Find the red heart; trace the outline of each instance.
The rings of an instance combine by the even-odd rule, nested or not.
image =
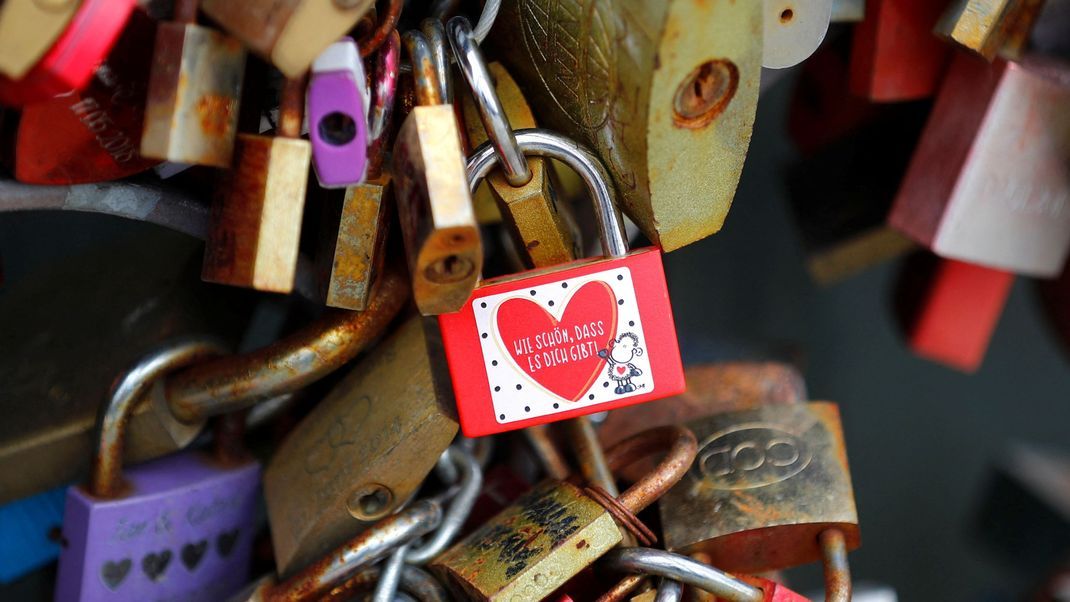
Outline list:
[[[496,324],[501,344],[505,347],[517,367],[547,390],[567,400],[576,401],[588,391],[604,366],[604,360],[597,355],[598,350],[606,349],[616,332],[617,306],[614,293],[607,283],[600,281],[591,281],[576,290],[558,320],[536,302],[522,298],[508,299],[498,307]],[[568,338],[559,342],[553,335],[567,332]]]
[[[616,368],[617,373],[623,375],[625,372],[626,368],[627,367],[618,365]]]

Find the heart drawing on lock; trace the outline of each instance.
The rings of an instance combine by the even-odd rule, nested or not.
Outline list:
[[[239,529],[233,529],[233,530],[222,533],[217,536],[216,543],[217,552],[219,553],[220,557],[226,558],[232,551],[239,535]]]
[[[577,401],[588,391],[603,369],[605,361],[597,355],[598,351],[606,348],[615,335],[617,318],[616,296],[609,285],[601,281],[591,281],[578,288],[565,304],[558,318],[534,301],[524,298],[512,298],[505,301],[497,308],[496,325],[500,341],[516,367],[543,388],[566,400]]]
[[[130,570],[132,564],[131,559],[127,558],[117,562],[111,561],[105,562],[101,570],[101,576],[102,580],[108,589],[115,591],[119,585],[123,582]]]
[[[194,544],[195,543],[188,543],[183,546],[181,550],[180,557],[183,564],[189,571],[193,571],[200,562],[208,546],[208,540],[202,540]]]
[[[143,572],[153,581],[159,581],[162,577],[167,568],[173,553],[169,550],[164,550],[160,552],[147,554],[142,560],[141,564]]]

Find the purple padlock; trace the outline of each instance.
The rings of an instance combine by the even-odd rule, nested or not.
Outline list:
[[[63,530],[65,545],[60,556],[55,601],[103,601],[136,600],[196,601],[225,599],[246,585],[250,568],[255,514],[259,491],[260,466],[251,460],[220,454],[186,451],[134,467],[122,474],[120,465],[125,424],[131,411],[162,375],[202,357],[221,353],[219,347],[211,342],[194,341],[177,344],[146,357],[117,381],[98,419],[98,437],[90,483],[68,489]]]
[[[348,36],[329,46],[312,64],[307,99],[307,109],[313,161],[320,185],[325,188],[338,188],[354,185],[363,181],[367,165],[367,109],[369,100],[363,65],[355,42]]]

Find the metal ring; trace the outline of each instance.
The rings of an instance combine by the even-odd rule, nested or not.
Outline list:
[[[123,456],[125,429],[132,410],[150,389],[155,382],[167,374],[209,356],[222,355],[227,352],[226,347],[212,338],[198,338],[178,342],[153,352],[146,356],[120,376],[113,386],[106,402],[101,406],[96,425],[96,443],[88,492],[97,497],[110,498],[117,497],[122,488],[121,467]]]
[[[681,602],[683,595],[683,584],[677,581],[664,578],[660,578],[658,584],[657,591],[654,602]]]
[[[526,155],[549,157],[563,162],[575,171],[585,183],[592,198],[600,232],[603,251],[606,257],[618,257],[626,255],[628,251],[623,222],[615,201],[615,194],[610,184],[609,176],[600,160],[585,147],[559,134],[546,129],[535,128],[516,130],[514,134],[521,151]],[[466,172],[470,189],[474,192],[480,183],[499,162],[498,154],[488,141],[476,148],[468,158]]]
[[[451,462],[458,468],[461,475],[460,489],[452,500],[439,528],[435,532],[432,538],[421,546],[409,549],[405,556],[406,561],[413,564],[424,564],[440,554],[459,532],[469,515],[482,487],[483,477],[481,468],[471,453],[460,446],[454,445],[447,449]]]
[[[461,71],[472,90],[474,99],[489,140],[499,155],[501,167],[506,179],[511,186],[518,187],[527,184],[532,177],[527,161],[518,144],[496,91],[479,47],[475,41],[470,23],[464,16],[457,16],[448,21],[449,39]]]
[[[625,572],[646,574],[669,578],[711,593],[718,597],[741,602],[763,602],[764,594],[762,590],[717,569],[681,555],[661,550],[646,548],[617,548],[604,555],[601,562],[612,569]]]

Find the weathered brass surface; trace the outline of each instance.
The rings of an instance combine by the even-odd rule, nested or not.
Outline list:
[[[398,508],[413,495],[458,430],[449,382],[442,377],[436,329],[425,329],[420,320],[413,317],[377,348],[334,388],[282,443],[265,472],[264,486],[278,572],[285,577],[315,560]]]
[[[201,0],[201,7],[204,12],[244,43],[254,52],[273,63],[286,77],[295,78],[307,71],[314,59],[329,45],[350,30],[372,5],[374,0],[357,0],[346,2],[330,0]]]
[[[388,235],[392,212],[392,191],[389,175],[385,174],[376,179],[348,187],[341,202],[330,200],[333,205],[328,207],[321,238],[322,246],[317,255],[321,294],[328,306],[354,310],[364,310],[367,305],[375,278],[381,270],[385,256],[384,246]]]
[[[466,177],[457,124],[451,105],[415,106],[399,131],[394,149],[393,168],[398,215],[413,280],[413,295],[420,312],[426,316],[458,311],[467,300],[476,284],[482,269],[482,246]]]
[[[1023,41],[1043,6],[1043,0],[957,0],[951,4],[938,23],[936,31],[965,48],[977,53],[989,60],[993,60],[1006,43],[1016,41],[1018,45]]]
[[[200,244],[197,240],[156,228],[98,250],[69,257],[41,269],[25,280],[10,282],[0,300],[0,379],[0,411],[6,418],[0,422],[0,504],[83,478],[88,474],[96,415],[116,375],[163,342],[185,335],[210,334],[232,342],[240,335],[248,307],[239,291],[205,285],[198,280],[195,260]],[[170,453],[188,443],[197,432],[175,433],[160,430],[160,422],[149,415],[161,407],[145,403],[136,409],[127,430],[125,462],[131,463]]]
[[[240,42],[210,28],[189,24],[169,22],[160,24],[157,30],[153,64],[148,89],[140,154],[146,157],[191,164],[225,167],[230,166],[233,154],[246,53]]]
[[[719,231],[731,204],[749,144],[757,102],[762,56],[763,2],[727,0],[679,0],[660,2],[637,0],[522,0],[504,3],[490,37],[534,108],[542,125],[575,138],[595,149],[606,165],[621,196],[622,207],[649,238],[669,252]]]
[[[606,510],[571,484],[546,480],[434,561],[431,569],[447,580],[457,596],[475,600],[515,601],[539,599],[558,587],[622,540],[622,533]]]
[[[0,73],[14,79],[19,79],[43,57],[64,30],[83,0],[5,0],[0,6]]]
[[[554,189],[549,160],[539,157],[526,157],[532,178],[527,184],[517,187],[510,185],[500,170],[493,171],[479,189],[487,187],[498,208],[493,212],[504,219],[520,253],[528,267],[540,267],[567,262],[580,255],[569,222],[564,213],[567,209]],[[495,82],[495,88],[511,127],[515,130],[537,127],[534,116],[517,84],[501,64],[496,62],[488,64],[488,69]],[[470,94],[463,94],[461,103],[469,142],[473,148],[485,142],[488,138],[475,103]],[[474,199],[478,205],[480,193],[478,189]]]
[[[700,452],[686,476],[662,498],[660,506],[666,547],[671,551],[708,554],[712,565],[727,571],[750,573],[789,567],[821,560],[823,554],[817,539],[821,532],[833,527],[843,531],[848,549],[857,548],[860,542],[858,522],[838,407],[833,403],[817,402],[804,404],[778,405],[743,411],[717,414],[688,424],[699,438]]]
[[[219,197],[213,205],[202,276],[205,281],[256,288],[265,291],[286,293],[292,290],[296,268],[300,230],[312,146],[307,140],[239,134],[236,142],[234,167],[224,180]]]

